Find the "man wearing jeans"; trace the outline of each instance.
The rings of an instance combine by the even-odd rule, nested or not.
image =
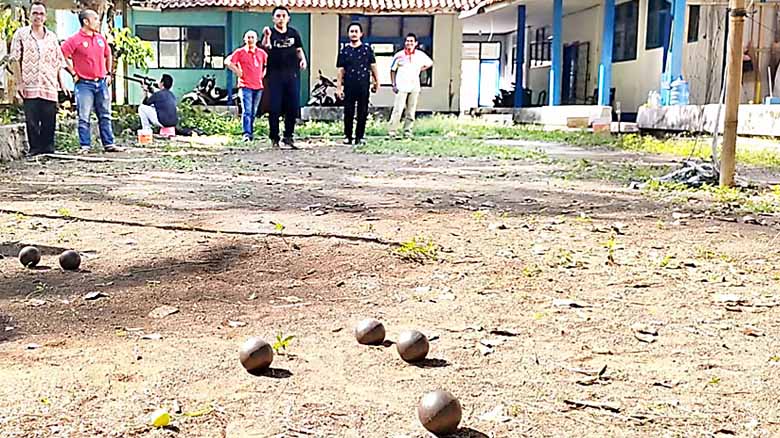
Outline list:
[[[253,124],[262,95],[263,89],[263,78],[265,74],[265,66],[267,62],[267,53],[257,46],[258,37],[255,31],[249,30],[244,36],[245,45],[232,53],[226,61],[226,66],[237,76],[242,109],[242,119],[244,138],[245,142],[253,140]]]
[[[64,42],[62,46],[62,51],[66,60],[68,70],[75,80],[75,93],[78,116],[78,127],[79,141],[83,152],[91,149],[90,117],[93,107],[98,117],[101,141],[106,152],[114,152],[122,150],[115,146],[111,120],[110,84],[111,80],[110,71],[112,67],[112,55],[106,39],[99,33],[100,23],[98,15],[95,11],[87,9],[79,13],[79,19],[82,26],[80,30]]]
[[[276,6],[272,12],[274,27],[270,28],[264,28],[262,46],[268,50],[268,57],[267,82],[270,101],[269,110],[269,136],[275,148],[280,147],[279,124],[279,116],[284,112],[284,136],[281,140],[281,144],[291,149],[297,149],[293,141],[294,130],[299,109],[300,71],[307,69],[307,64],[300,34],[293,28],[288,26],[290,19],[289,9],[282,6]]]
[[[415,119],[418,98],[420,91],[420,74],[433,66],[433,61],[422,51],[417,49],[417,36],[410,32],[406,37],[403,51],[396,53],[391,64],[391,79],[393,86],[393,90],[396,95],[389,128],[389,132],[392,137],[396,137],[402,114],[405,114],[404,130],[407,135],[411,136],[413,123]]]

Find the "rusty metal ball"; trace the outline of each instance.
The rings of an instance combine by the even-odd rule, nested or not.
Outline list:
[[[62,269],[74,271],[79,269],[81,261],[81,257],[77,251],[71,250],[67,250],[62,253],[59,258],[59,263]]]
[[[413,330],[409,330],[401,333],[396,344],[398,352],[402,359],[407,362],[417,362],[424,359],[429,351],[429,343],[427,337],[419,331]]]
[[[382,323],[375,319],[366,319],[359,322],[356,326],[354,332],[355,337],[358,343],[366,345],[381,345],[384,341],[386,332]]]
[[[243,366],[250,374],[257,375],[266,369],[271,365],[273,358],[273,349],[269,343],[258,337],[253,337],[244,342],[240,349],[239,354],[240,361]]]
[[[462,418],[462,408],[457,398],[447,391],[441,389],[424,394],[420,401],[417,410],[419,420],[425,429],[436,435],[447,435],[455,433]]]
[[[25,246],[19,253],[19,259],[23,266],[28,267],[34,267],[40,262],[41,258],[41,254],[40,250],[36,247],[32,246]]]

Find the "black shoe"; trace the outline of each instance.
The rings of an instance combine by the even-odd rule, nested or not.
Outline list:
[[[280,149],[280,142],[277,140],[273,140],[272,143],[272,149]]]
[[[352,139],[350,138],[346,138],[343,140],[343,144],[346,145],[352,145],[353,143]]]
[[[288,148],[291,149],[295,150],[299,149],[294,143],[292,138],[288,137],[286,137],[282,140],[282,144]]]
[[[356,146],[366,145],[364,144],[366,143],[364,139],[356,139],[354,143],[352,143]]]

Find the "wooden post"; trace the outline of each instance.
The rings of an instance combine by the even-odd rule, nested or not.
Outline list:
[[[745,0],[730,0],[730,30],[728,40],[728,51],[724,121],[723,145],[721,155],[720,186],[734,186],[736,144],[739,106],[741,92],[742,72],[742,47],[744,20],[746,15]]]

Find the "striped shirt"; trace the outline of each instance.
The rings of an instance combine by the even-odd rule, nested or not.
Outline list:
[[[26,26],[16,30],[11,43],[10,61],[21,61],[21,83],[17,85],[25,99],[33,99],[37,98],[57,102],[58,98],[59,83],[58,79],[60,71],[64,65],[64,59],[55,33],[44,27],[44,37],[40,40],[35,37],[30,26]]]

